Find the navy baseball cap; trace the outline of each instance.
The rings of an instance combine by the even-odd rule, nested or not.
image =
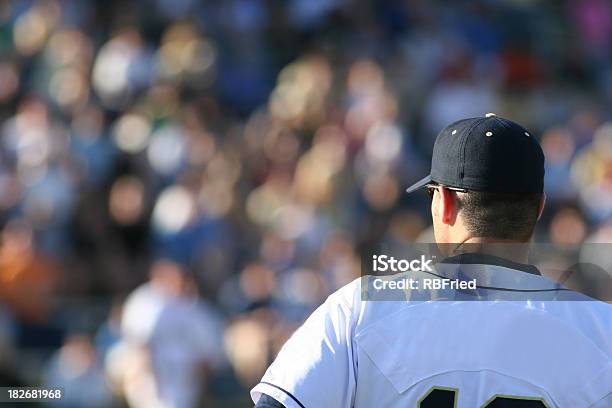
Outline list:
[[[507,193],[542,193],[544,186],[544,155],[541,147],[533,135],[521,126],[513,121],[488,113],[483,117],[464,119],[453,123],[442,130],[436,138],[433,151],[430,174],[407,189],[409,193],[433,183],[439,184],[464,190]]]

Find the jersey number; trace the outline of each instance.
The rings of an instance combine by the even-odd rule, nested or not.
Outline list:
[[[432,387],[417,403],[417,408],[456,408],[457,404],[457,399],[458,389],[443,387]],[[547,404],[540,398],[521,397],[505,395],[494,395],[479,408],[549,408]]]

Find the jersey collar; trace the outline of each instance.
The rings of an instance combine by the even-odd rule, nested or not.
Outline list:
[[[524,264],[488,254],[478,253],[463,253],[446,258],[440,263],[451,264],[474,264],[493,265],[503,267],[541,276],[540,272],[534,265]]]

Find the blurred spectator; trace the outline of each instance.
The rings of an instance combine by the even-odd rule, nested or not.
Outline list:
[[[49,387],[60,387],[64,389],[64,394],[62,400],[52,401],[50,405],[64,408],[73,408],[86,406],[91,407],[107,407],[113,403],[112,396],[105,377],[104,370],[90,338],[85,335],[78,334],[68,336],[61,349],[56,352],[49,362],[43,373],[43,385]]]
[[[23,220],[14,219],[6,224],[1,236],[0,257],[0,300],[10,306],[12,311],[26,321],[42,323],[49,317],[53,291],[56,284],[56,278],[53,265],[53,261],[37,253],[34,246],[32,225]]]
[[[121,330],[123,341],[146,349],[150,357],[151,370],[159,400],[163,406],[180,408],[195,407],[199,398],[206,394],[206,385],[210,372],[221,367],[225,361],[223,354],[221,335],[223,328],[220,318],[210,307],[199,298],[194,282],[179,265],[168,260],[159,260],[152,265],[150,281],[140,286],[126,299],[121,320]]]

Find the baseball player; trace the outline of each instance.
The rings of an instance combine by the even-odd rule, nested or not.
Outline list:
[[[358,279],[332,294],[288,340],[251,395],[256,407],[319,408],[323,407],[520,408],[597,408],[612,407],[612,306],[569,290],[542,276],[536,268],[527,264],[527,251],[487,252],[487,244],[516,244],[520,248],[530,241],[544,204],[544,154],[534,136],[517,123],[491,114],[482,117],[460,120],[443,129],[435,141],[430,174],[406,191],[427,188],[432,198],[431,212],[436,243],[452,249],[449,258],[435,265],[435,272],[408,272],[417,279],[423,274],[452,277],[471,277],[481,284],[476,301],[467,301],[470,294],[454,288],[446,291],[448,301],[396,301],[363,301],[362,292],[369,279]]]

